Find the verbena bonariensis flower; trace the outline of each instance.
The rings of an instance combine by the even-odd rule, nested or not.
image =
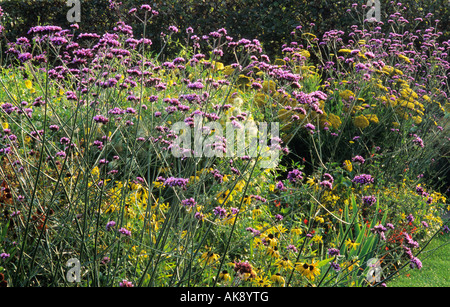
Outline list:
[[[368,206],[372,206],[377,200],[375,196],[373,195],[369,195],[371,196],[363,196],[363,198],[362,199],[364,204]]]
[[[362,185],[366,185],[369,184],[374,183],[374,180],[372,176],[368,174],[360,174],[362,175],[357,175],[353,178],[352,182],[357,183]]]
[[[190,199],[185,199],[181,201],[182,205],[186,207],[194,207],[197,203],[194,198],[188,198]]]
[[[365,163],[365,159],[361,156],[357,155],[351,159],[353,160],[351,161],[358,163],[363,164]]]
[[[300,170],[296,169],[293,170],[288,172],[287,179],[292,183],[297,183],[302,180],[303,180],[302,173]]]
[[[180,178],[170,177],[164,180],[164,185],[171,187],[181,187],[185,188],[187,185],[189,181],[189,179],[187,178]]]

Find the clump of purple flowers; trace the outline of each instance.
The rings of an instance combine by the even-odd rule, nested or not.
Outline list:
[[[386,240],[385,233],[387,230],[388,229],[381,224],[378,224],[371,229],[372,233],[375,233],[380,235],[381,239],[385,241]]]
[[[186,207],[194,207],[197,203],[194,198],[188,198],[190,199],[185,199],[181,201],[182,205]]]
[[[219,217],[220,218],[224,218],[227,214],[227,213],[226,209],[223,208],[219,206],[217,206],[213,211],[215,215]]]
[[[171,187],[180,187],[184,188],[187,186],[189,179],[187,178],[180,178],[170,177],[164,180],[164,185]]]
[[[109,231],[110,231],[115,227],[116,223],[115,221],[109,221],[106,225],[106,230]]]
[[[361,156],[360,155],[356,155],[356,156],[352,158],[352,161],[356,163],[364,164],[365,163],[365,159]]]
[[[124,235],[130,237],[131,237],[131,231],[123,227],[119,229],[119,232]]]
[[[374,183],[374,180],[372,176],[368,174],[360,174],[362,175],[357,175],[353,178],[352,182],[357,183],[363,185],[371,184]]]
[[[369,195],[371,196],[363,196],[362,201],[363,199],[363,204],[370,207],[371,206],[376,203],[377,200],[375,196],[373,195]]]

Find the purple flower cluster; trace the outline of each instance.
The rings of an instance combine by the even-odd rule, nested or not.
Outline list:
[[[120,233],[125,236],[130,237],[131,237],[131,231],[123,227],[118,230],[119,232]]]
[[[371,206],[377,202],[377,200],[375,196],[373,195],[369,195],[371,196],[364,196],[362,197],[363,203],[363,204],[370,207]]]
[[[372,176],[368,174],[360,174],[362,175],[357,175],[353,178],[352,182],[357,183],[363,185],[371,184],[374,183],[374,180]]]
[[[388,229],[381,224],[378,224],[371,229],[372,233],[375,233],[380,235],[381,239],[385,241],[386,240],[385,233],[387,230]]]
[[[188,198],[190,199],[185,199],[181,201],[182,205],[186,207],[193,207],[197,205],[197,203],[194,198]]]
[[[113,231],[111,230],[115,227],[116,223],[115,221],[109,221],[106,225],[106,230],[109,231]]]
[[[294,184],[299,182],[299,181],[303,180],[302,173],[300,170],[296,169],[293,170],[288,172],[287,178],[290,182]]]
[[[219,206],[217,206],[217,207],[213,209],[214,214],[220,218],[222,218],[226,217],[227,213],[226,209],[223,208]]]
[[[187,184],[188,184],[189,180],[188,178],[180,178],[170,177],[164,180],[164,184],[165,186],[174,187],[179,187],[186,188]]]

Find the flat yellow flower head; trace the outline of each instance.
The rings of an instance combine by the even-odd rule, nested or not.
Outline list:
[[[362,115],[358,115],[360,116],[355,117],[353,121],[354,125],[358,128],[363,129],[369,126],[370,123],[366,116]]]

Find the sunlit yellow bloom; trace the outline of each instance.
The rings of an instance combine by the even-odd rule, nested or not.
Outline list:
[[[306,50],[302,49],[300,52],[300,55],[305,56],[303,57],[309,58],[310,56],[310,52]]]
[[[229,190],[226,190],[226,191],[218,193],[216,196],[216,200],[222,205],[223,204],[225,204],[229,202],[233,199],[231,194]]]
[[[317,36],[311,33],[303,33],[302,36],[307,37],[309,37],[313,39],[317,38]]]
[[[223,72],[225,75],[229,75],[233,74],[233,73],[235,69],[233,68],[229,65],[228,65],[224,67]]]
[[[407,57],[401,54],[398,54],[398,57],[408,63],[411,63],[411,60]]]
[[[367,114],[366,116],[369,121],[377,124],[379,123],[379,120],[376,114]]]
[[[274,64],[275,65],[283,66],[286,65],[286,61],[282,59],[275,59]]]
[[[25,86],[27,89],[31,89],[32,87],[32,81],[28,79],[28,80],[25,81]]]
[[[268,80],[270,81],[264,81],[262,85],[263,87],[263,92],[268,93],[274,93],[276,90],[277,85],[276,84],[274,81]]]
[[[291,229],[291,233],[293,234],[300,235],[303,233],[302,229],[298,227],[295,227]]]
[[[345,241],[345,246],[346,244],[347,248],[351,249],[355,249],[361,244],[354,241],[349,238]]]
[[[285,280],[283,276],[282,277],[280,273],[277,273],[271,276],[271,281],[282,286],[282,288],[285,284]]]
[[[227,270],[223,270],[219,275],[219,279],[224,281],[227,282],[225,281],[230,281],[231,279],[231,277],[228,271]]]
[[[355,97],[355,95],[352,91],[348,90],[345,90],[341,92],[340,91],[339,95],[342,99],[347,100],[349,100],[351,96],[352,97]]]
[[[224,66],[223,63],[214,61],[212,62],[213,70],[215,71],[219,71],[224,70]]]
[[[252,210],[252,216],[254,220],[256,218],[262,214],[262,210],[258,207],[256,207],[256,208]]]
[[[284,258],[279,259],[275,262],[275,266],[279,268],[280,269],[291,269],[293,268],[293,264],[292,263],[287,257],[282,257]]]
[[[255,286],[262,287],[270,287],[271,285],[271,283],[268,277],[266,276],[257,276],[257,277],[253,279],[253,283]]]
[[[323,241],[322,236],[316,235],[312,238],[313,243],[314,242],[319,243],[323,243]]]
[[[315,221],[320,223],[324,223],[324,218],[320,216],[316,216],[315,219]]]
[[[210,251],[203,253],[200,258],[201,265],[202,264],[203,264],[207,265],[215,263],[220,257],[219,255],[212,252],[213,251]]]
[[[369,120],[364,115],[360,115],[356,117],[355,117],[353,121],[354,125],[358,128],[363,129],[369,126]]]
[[[422,118],[419,116],[413,116],[412,118],[415,124],[417,124],[417,125],[421,123],[422,122]]]
[[[348,171],[351,172],[353,169],[352,164],[350,160],[346,160],[345,159],[343,168]]]
[[[340,53],[350,53],[353,51],[350,49],[341,49],[337,52]]]
[[[268,246],[267,249],[267,254],[275,258],[279,258],[280,256],[279,250],[278,250],[277,246]]]
[[[303,262],[305,263],[297,263],[295,269],[301,273],[301,274],[307,278],[312,281],[314,281],[315,277],[319,275],[320,275],[320,270],[317,266],[317,261],[316,263],[313,259],[311,263]]]

